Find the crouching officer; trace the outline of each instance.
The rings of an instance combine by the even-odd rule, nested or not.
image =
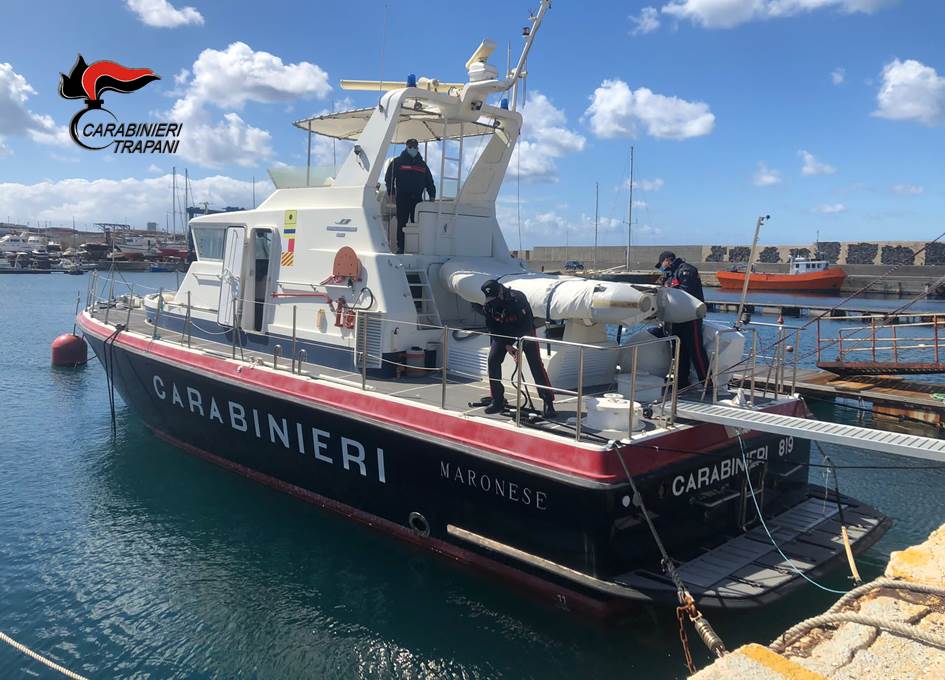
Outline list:
[[[695,369],[700,384],[706,381],[709,361],[703,342],[703,326],[701,318],[687,322],[672,324],[670,331],[678,337],[680,342],[678,377],[678,387],[681,389],[690,386],[690,366]],[[700,275],[696,267],[675,256],[674,252],[666,250],[661,253],[656,266],[662,273],[662,285],[666,287],[678,288],[703,302],[705,301]]]
[[[492,336],[488,364],[492,404],[484,411],[488,414],[500,413],[505,407],[504,389],[501,378],[503,360],[517,338],[535,335],[535,323],[531,308],[526,298],[521,292],[512,290],[495,280],[488,280],[480,287],[486,298],[483,308],[487,327]],[[552,419],[556,414],[553,404],[554,394],[550,388],[550,381],[542,363],[538,342],[526,341],[521,346],[535,382],[539,385],[538,391],[544,403],[543,416]]]

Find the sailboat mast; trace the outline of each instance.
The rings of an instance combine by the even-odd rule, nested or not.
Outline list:
[[[594,233],[593,269],[596,273],[597,270],[597,260],[598,238],[599,208],[599,182],[595,182],[595,210]]]
[[[172,166],[172,216],[173,234],[176,235],[177,216],[176,195],[176,166]]]
[[[189,170],[185,167],[185,175],[184,198],[184,204],[182,212],[182,232],[185,225],[187,225],[189,217],[187,210],[189,206],[188,196],[189,174]]]
[[[629,188],[628,211],[628,217],[627,221],[628,227],[628,238],[626,254],[626,269],[629,273],[631,260],[630,257],[632,228],[633,185],[634,183],[634,145],[630,146],[630,167]]]

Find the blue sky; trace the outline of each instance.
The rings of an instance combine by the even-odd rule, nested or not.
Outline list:
[[[746,243],[758,213],[773,215],[762,238],[769,243],[804,243],[821,239],[931,239],[945,229],[945,3],[935,0],[651,0],[647,2],[582,2],[554,0],[530,58],[520,194],[525,245],[593,242],[594,182],[600,182],[601,243],[625,243],[629,145],[636,148],[635,243]],[[469,3],[351,1],[342,3],[146,0],[92,0],[87,3],[10,1],[0,33],[0,217],[53,223],[168,220],[170,167],[189,168],[197,201],[218,205],[251,204],[253,175],[259,197],[269,191],[265,169],[277,163],[304,164],[305,137],[290,121],[328,108],[331,101],[371,106],[376,96],[339,90],[340,78],[402,79],[409,73],[463,82],[465,60],[483,37],[502,45],[492,61],[504,68],[506,43],[521,46],[520,31],[534,3],[515,0]],[[108,58],[130,67],[150,67],[163,78],[130,95],[111,93],[107,104],[122,120],[185,119],[186,136],[178,156],[120,156],[79,150],[62,132],[78,106],[57,96],[59,72],[69,70],[78,52],[90,62]],[[510,176],[497,210],[512,247],[518,246],[516,179]]]

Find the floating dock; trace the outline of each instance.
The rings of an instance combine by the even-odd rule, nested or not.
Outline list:
[[[691,677],[695,680],[831,680],[837,679],[878,680],[931,680],[945,677],[945,528],[944,524],[922,544],[892,553],[883,579],[878,579],[854,594],[845,596],[824,615],[807,620],[787,631],[769,645],[749,644],[738,648]]]

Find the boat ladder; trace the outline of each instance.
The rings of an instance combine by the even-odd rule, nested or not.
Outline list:
[[[945,440],[843,424],[771,413],[736,407],[680,400],[677,406],[677,418],[710,423],[739,428],[745,431],[752,430],[791,436],[804,439],[941,462],[945,462]]]
[[[437,203],[437,215],[435,224],[438,230],[442,228],[444,234],[448,232],[448,224],[455,219],[458,207],[458,200],[462,184],[464,145],[464,122],[460,121],[459,125],[458,138],[449,137],[449,119],[444,117],[443,124],[443,133],[441,139],[440,171],[439,175],[440,183],[439,199]],[[443,200],[452,200],[452,211],[446,223],[441,224]],[[455,142],[458,156],[449,156],[449,142]],[[455,164],[455,175],[447,175],[446,172],[453,172],[451,164]]]
[[[418,325],[442,326],[441,321],[433,291],[425,270],[419,269],[404,270],[417,313],[417,321]]]

